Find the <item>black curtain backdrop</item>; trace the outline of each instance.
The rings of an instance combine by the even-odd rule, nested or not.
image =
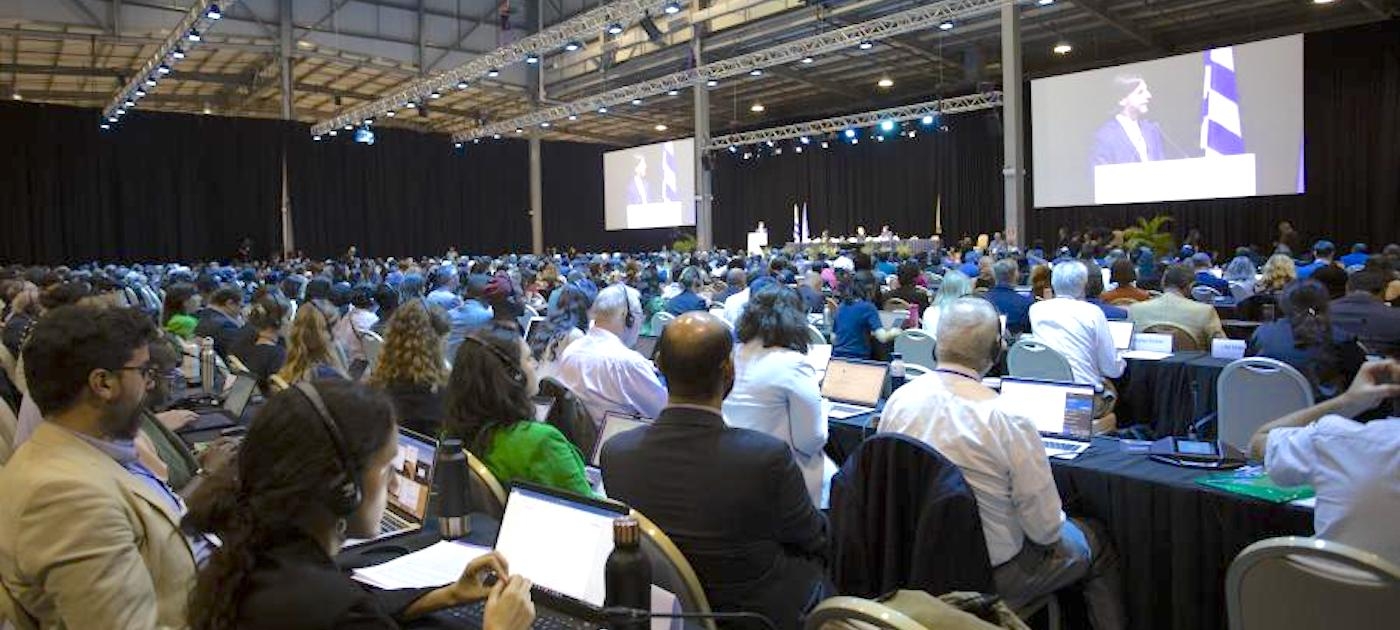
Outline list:
[[[85,261],[189,260],[230,257],[243,237],[252,238],[260,252],[279,246],[280,156],[286,125],[274,121],[137,112],[126,115],[120,130],[100,131],[97,110],[6,101],[0,104],[0,137],[5,139],[0,156],[0,261],[55,264]]]

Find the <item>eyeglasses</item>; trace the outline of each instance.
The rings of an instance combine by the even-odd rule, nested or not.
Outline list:
[[[138,371],[146,382],[150,383],[155,381],[160,376],[160,367],[149,365],[143,366],[124,366],[112,369],[111,371]]]

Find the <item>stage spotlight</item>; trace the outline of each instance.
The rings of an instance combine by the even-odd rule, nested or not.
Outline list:
[[[143,97],[147,94],[144,89],[138,88],[134,93],[135,97],[139,99]]]
[[[943,31],[948,31],[953,29],[955,25],[952,20],[948,20],[939,24],[938,28]]]
[[[794,149],[796,153],[800,154],[804,151],[802,146],[798,146]]]
[[[396,116],[396,111],[394,110],[389,110],[385,112],[385,116],[391,118],[392,118]]]
[[[807,136],[803,136],[798,140],[802,143],[801,144],[805,145],[810,144],[810,138]]]
[[[322,140],[322,136],[318,134],[317,135],[313,135],[313,141],[314,141],[318,142]]]
[[[212,110],[208,105],[204,106],[202,112],[204,115],[208,115],[212,114]]]
[[[852,138],[850,142],[851,142],[851,144],[855,145],[859,144],[860,140],[859,138]]]
[[[126,114],[127,113],[125,109],[123,108],[119,108],[115,110],[115,115],[119,117]]]
[[[829,142],[825,141],[824,140],[821,144],[821,148],[824,149],[829,149],[830,147]]]
[[[738,150],[736,146],[731,145],[728,149],[731,154],[734,154],[738,152]]]
[[[440,99],[442,95],[441,94],[441,93],[437,91],[434,91],[429,94],[429,98],[434,99]]]
[[[418,107],[418,106],[416,102],[410,101],[404,106],[409,109],[414,109]]]
[[[564,45],[564,50],[568,52],[574,52],[580,50],[582,47],[582,43],[575,41],[570,41]]]
[[[343,128],[348,131],[353,129],[353,125],[349,124],[345,124]]]
[[[634,99],[631,101],[631,105],[635,106],[639,106],[643,104],[643,103],[642,99]]]
[[[856,138],[857,132],[853,129],[848,129],[843,132],[846,138],[852,139]]]
[[[536,64],[540,62],[540,57],[533,53],[529,53],[525,58],[525,62],[528,64]]]
[[[127,99],[124,103],[124,107],[130,108],[135,106],[135,102],[131,99]]]
[[[869,41],[863,41],[859,43],[858,48],[861,50],[869,50],[873,47],[873,43]]]
[[[543,128],[547,128],[551,127],[551,123],[547,121],[540,123],[540,127]]]
[[[147,87],[154,87],[158,84],[154,77],[148,77],[143,84]]]
[[[616,36],[622,34],[625,30],[621,23],[613,23],[607,27],[607,33]]]
[[[890,119],[886,119],[880,123],[880,128],[882,132],[888,132],[893,131],[896,125],[895,121]]]
[[[500,73],[498,69],[493,68],[488,70],[487,76],[492,78],[499,77]]]
[[[772,148],[774,147],[774,142],[770,140],[769,141],[765,141],[765,146]]]
[[[907,136],[912,139],[916,137],[917,135],[917,130],[912,130],[912,129],[907,132]]]
[[[102,123],[98,126],[103,130],[110,130],[111,126],[107,123]]]
[[[191,29],[187,35],[186,39],[191,42],[197,42],[201,41],[201,35],[197,29]]]
[[[499,140],[502,138],[501,134],[497,133],[498,134],[493,134],[493,139],[498,140]]]
[[[607,114],[608,112],[608,108],[606,107],[599,107],[597,111],[600,114]]]
[[[479,138],[475,138],[472,140],[473,144],[480,144],[481,139]]]
[[[468,89],[469,85],[468,81],[460,81],[455,85],[456,89],[460,90],[464,90]]]
[[[1052,4],[1056,1],[1054,0],[1038,0],[1037,4],[1040,6],[1047,6]]]
[[[814,62],[814,59],[811,57],[804,57],[801,61],[802,64],[810,64]]]
[[[523,128],[516,127],[515,132],[517,134],[523,134]]]
[[[1053,52],[1058,55],[1065,55],[1070,53],[1073,49],[1072,45],[1069,42],[1061,40],[1052,49]]]
[[[681,12],[682,8],[678,2],[670,2],[663,8],[663,12],[668,15],[674,15]]]
[[[930,115],[926,115],[921,119],[921,123],[926,126],[934,124],[935,118]]]
[[[171,72],[171,68],[167,64],[162,64],[157,67],[157,72],[162,75],[166,75]]]
[[[763,70],[759,69],[754,69],[749,72],[749,76],[758,77],[763,75]]]
[[[363,119],[362,124],[367,125],[372,125],[374,121],[375,120],[371,117],[366,117],[368,118]]]
[[[181,60],[186,58],[186,54],[181,48],[177,48],[172,52],[172,56],[174,59]]]
[[[114,116],[109,116],[106,120],[110,123],[116,123],[118,120],[118,118]]]
[[[572,121],[576,121],[579,117],[576,115],[570,115],[569,117],[568,115],[568,120]]]
[[[463,143],[459,142],[455,142],[457,143],[454,143],[454,148],[459,150],[463,148]]]
[[[334,137],[338,135],[338,131],[333,129],[328,132],[328,135]]]
[[[882,135],[876,137],[877,141],[882,143],[885,141],[885,137]]]
[[[206,11],[206,17],[212,20],[218,20],[222,18],[222,13],[217,4],[211,4]]]
[[[742,159],[747,160],[751,159],[752,155],[753,154],[749,152],[745,152],[742,157]]]
[[[678,90],[669,90],[667,93],[668,96],[678,96],[679,92]]]
[[[654,129],[659,132],[663,132],[668,130],[668,126],[664,124],[656,124]]]

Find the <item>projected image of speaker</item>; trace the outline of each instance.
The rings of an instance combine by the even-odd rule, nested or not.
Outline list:
[[[611,152],[604,154],[605,221],[607,230],[660,228],[695,225],[694,179],[694,139],[683,139]]]

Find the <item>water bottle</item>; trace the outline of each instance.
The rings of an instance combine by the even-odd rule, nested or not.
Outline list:
[[[637,521],[630,517],[621,517],[613,521],[614,547],[605,564],[605,607],[622,607],[650,611],[651,565],[640,549],[640,527]],[[636,620],[610,625],[615,630],[647,630],[651,624],[644,616]]]
[[[901,353],[896,352],[891,354],[891,359],[889,371],[891,384],[891,392],[899,389],[905,383],[905,365]]]
[[[429,530],[436,529],[444,539],[460,539],[471,533],[470,510],[470,490],[468,464],[461,439],[447,438],[442,441],[435,464],[434,481],[430,494],[428,513],[425,522]]]
[[[212,394],[215,390],[216,358],[212,338],[205,337],[200,340],[200,379],[202,394]]]

